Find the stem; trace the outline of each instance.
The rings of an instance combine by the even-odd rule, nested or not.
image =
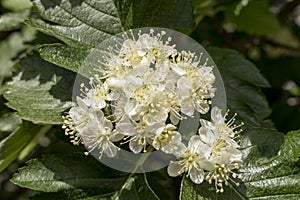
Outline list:
[[[46,125],[42,127],[39,131],[33,138],[30,142],[21,152],[18,157],[18,160],[21,160],[25,158],[31,150],[35,147],[38,142],[38,140],[46,134],[52,127],[52,125]]]
[[[148,153],[146,155],[146,153],[142,155],[138,161],[135,167],[132,171],[128,178],[127,179],[123,186],[118,193],[118,196],[121,196],[122,191],[125,189],[126,182],[130,180],[130,179],[140,166],[142,166],[142,165],[148,157],[149,155]],[[151,147],[150,145],[147,149],[147,152],[148,152],[152,151],[153,149],[152,145]]]
[[[239,197],[244,200],[246,200],[246,198],[242,195],[240,193],[230,182],[229,185],[229,186],[233,191],[234,189],[234,193],[235,191]]]

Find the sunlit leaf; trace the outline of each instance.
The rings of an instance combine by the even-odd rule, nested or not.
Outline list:
[[[36,123],[53,124],[62,124],[62,113],[69,107],[65,104],[70,101],[71,101],[73,84],[74,84],[75,74],[42,60],[38,55],[34,54],[34,55],[29,56],[20,63],[20,72],[15,76],[11,82],[8,82],[8,89],[4,96],[9,101],[7,105],[17,111],[17,115],[22,118]]]

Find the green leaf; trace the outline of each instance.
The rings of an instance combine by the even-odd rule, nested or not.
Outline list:
[[[242,8],[240,4],[235,4],[227,8],[225,14],[227,20],[234,23],[237,27],[238,30],[247,32],[249,34],[265,35],[270,34],[278,33],[281,27],[275,15],[271,12],[270,7],[267,0],[254,0],[250,1],[249,0],[247,5]]]
[[[157,196],[150,187],[149,185],[145,174],[140,174],[138,175],[137,174],[130,176],[126,181],[120,191],[116,192],[112,199],[119,200],[117,199],[123,200],[132,199],[139,200],[150,199],[152,200],[159,199]]]
[[[95,1],[85,1],[80,4],[73,4],[66,0],[60,2],[56,1],[48,4],[41,1],[34,1],[35,6],[40,12],[44,14],[39,17],[42,19],[34,18],[30,19],[28,23],[39,30],[58,38],[70,45],[56,44],[38,46],[37,50],[43,59],[72,71],[76,72],[92,48],[108,37],[124,30],[131,28],[147,26],[156,26],[174,28],[188,28],[192,22],[192,7],[190,1],[180,0],[170,0],[162,2],[160,1],[134,1],[114,0],[116,7],[111,3],[114,1],[98,1],[99,3],[95,4],[95,8],[91,12],[89,5]],[[99,16],[103,15],[104,11],[109,13],[93,24],[93,28],[90,21],[86,22],[85,18],[89,19],[93,12]],[[63,19],[72,14],[75,18],[73,20],[76,25],[69,25],[69,22],[64,22]],[[107,2],[107,8],[110,4],[110,10],[105,11],[106,7],[101,7],[101,2]],[[77,23],[83,23],[81,30],[76,30],[73,26],[77,27]],[[110,16],[120,20],[118,21],[108,21]],[[76,22],[79,17],[82,21]],[[75,36],[81,39],[70,38]],[[102,31],[107,32],[106,36]],[[115,26],[120,28],[115,30]],[[58,16],[56,19],[52,16]],[[66,10],[70,13],[65,13]],[[55,10],[58,12],[54,14]]]
[[[272,158],[277,155],[283,142],[284,138],[284,134],[278,132],[273,130],[267,129],[258,128],[254,128],[254,129],[247,130],[246,132],[241,134],[241,141],[240,145],[242,146],[245,159],[244,160],[244,166],[258,165],[259,164],[264,163],[268,161]]]
[[[34,39],[35,35],[35,31],[33,29],[26,27],[20,32],[12,33],[7,39],[0,42],[0,86],[1,84],[1,79],[11,74],[12,69],[16,62],[16,60],[15,60],[20,52],[30,47],[30,45],[26,44],[28,42]]]
[[[219,48],[215,48],[209,47],[207,50],[215,62],[222,76],[224,83],[226,91],[227,99],[227,103],[230,109],[238,113],[239,117],[240,117],[246,122],[252,125],[259,126],[259,123],[264,119],[269,116],[270,112],[267,100],[260,90],[260,87],[269,87],[269,84],[265,78],[261,75],[259,71],[251,62],[247,60],[240,54],[236,51],[227,49]]]
[[[157,171],[149,172],[145,175],[147,175],[147,179],[151,188],[160,199],[178,199],[179,193],[179,186],[178,184],[180,180],[180,177],[175,178],[169,176],[166,169],[164,168],[162,169]]]
[[[133,1],[132,15],[132,19],[133,23],[131,28],[142,27],[162,27],[174,29],[190,29],[193,25],[193,9],[191,0],[163,0],[165,1],[157,0],[141,0],[137,1]]]
[[[65,103],[71,101],[73,84],[74,84],[75,74],[42,60],[38,55],[34,54],[21,61],[20,66],[20,72],[14,77],[12,81],[7,83],[8,91],[3,95],[9,102],[6,104],[11,108],[17,110],[17,115],[22,118],[36,123],[51,124],[62,124],[62,113],[68,108]]]
[[[74,72],[78,72],[78,70],[90,51],[90,50],[86,49],[78,48],[71,47],[64,44],[61,44],[57,43],[55,44],[47,44],[38,46],[37,49],[43,59],[54,64],[65,68]]]
[[[23,11],[8,13],[4,13],[6,14],[1,15],[0,20],[0,31],[8,31],[17,29],[21,27],[23,23],[25,18],[27,18],[30,12],[28,11],[30,10],[21,10]]]
[[[13,176],[12,182],[17,185],[39,191],[48,192],[56,192],[70,190],[71,192],[77,189],[80,189],[86,191],[95,190],[94,194],[109,194],[121,188],[126,179],[123,173],[112,170],[104,166],[94,158],[86,156],[82,154],[50,154],[46,155],[41,158],[31,160],[27,162],[27,166],[20,169],[18,173]]]
[[[23,123],[18,129],[0,142],[0,172],[2,171],[8,166],[17,158],[19,154],[23,149],[31,140],[34,137],[35,133],[41,128],[38,126],[36,126],[29,123]]]
[[[269,159],[261,160],[260,157],[270,157],[275,151],[271,149],[281,143],[280,139],[284,134],[280,134],[275,131],[254,129],[244,133],[242,140],[243,152],[248,160],[252,159],[253,161],[248,163],[240,169],[243,177],[242,180],[242,185],[238,187],[231,184],[225,188],[225,192],[221,194],[217,194],[211,185],[205,183],[198,186],[185,177],[182,182],[181,195],[181,200],[190,199],[206,200],[225,199],[275,199],[281,200],[288,199],[300,199],[300,193],[299,189],[300,183],[300,167],[299,163],[300,149],[300,131],[289,132],[285,137],[277,156]],[[256,154],[258,150],[260,153]],[[269,137],[275,137],[272,139]]]
[[[118,13],[113,0],[84,0],[80,1],[60,0],[47,1],[35,0],[33,2],[34,7],[39,15],[33,17],[26,21],[30,25],[40,31],[55,37],[71,46],[77,46],[82,47],[87,46],[91,47],[96,46],[105,39],[115,34],[123,31],[123,27],[119,18]]]
[[[195,28],[205,16],[209,14],[212,14],[217,10],[213,8],[216,4],[217,2],[214,0],[192,0],[192,2],[194,9],[194,14]]]
[[[110,199],[111,194],[109,195],[99,195],[95,189],[76,189],[74,190],[65,190],[57,192],[46,193],[42,193],[34,195],[35,196],[30,197],[30,200],[44,200],[63,199],[90,200],[110,200],[111,198]]]
[[[133,174],[127,178],[125,173],[118,172],[108,168],[99,163],[98,161],[90,157],[87,157],[81,154],[74,154],[58,155],[46,155],[39,159],[30,160],[27,164],[28,166],[21,168],[11,181],[17,185],[39,191],[47,192],[51,192],[51,194],[40,194],[33,197],[33,199],[46,199],[52,197],[60,198],[68,196],[71,194],[77,197],[75,199],[88,199],[101,198],[105,199],[110,197],[114,198],[117,197],[120,199],[158,199],[157,197],[148,184],[145,175]]]

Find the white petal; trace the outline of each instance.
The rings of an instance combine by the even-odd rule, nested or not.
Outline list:
[[[161,150],[166,153],[169,154],[171,154],[177,157],[178,158],[180,157],[185,153],[186,149],[185,145],[184,144],[180,142],[181,143],[171,143],[163,147],[162,148]]]
[[[202,119],[200,119],[200,122],[202,127],[206,127],[210,129],[213,129],[215,127],[213,123],[209,121]]]
[[[177,125],[178,124],[180,120],[179,120],[177,116],[176,118],[176,116],[171,110],[170,115],[170,119],[172,124]]]
[[[207,104],[202,103],[198,104],[199,103],[195,103],[193,104],[195,108],[198,112],[202,114],[206,114],[209,110],[209,105]]]
[[[202,159],[200,163],[201,167],[202,168],[207,171],[210,171],[214,169],[215,167],[215,162],[212,160],[206,159]]]
[[[180,76],[184,75],[185,73],[186,75],[186,70],[185,70],[179,66],[177,65],[179,64],[173,64],[172,63],[171,68],[174,72]]]
[[[118,123],[116,126],[117,130],[122,134],[127,135],[133,135],[137,132],[136,131],[133,126],[130,122],[120,122],[122,123]]]
[[[195,108],[194,110],[194,108],[191,102],[187,100],[185,100],[181,102],[181,112],[187,115],[188,116],[193,116]]]
[[[205,127],[201,127],[199,130],[199,135],[201,139],[204,143],[211,144],[214,142],[215,142],[216,138],[214,134],[211,129],[209,129]]]
[[[107,141],[104,148],[103,149],[105,154],[109,157],[115,157],[117,153],[118,149],[118,147],[117,147],[111,142]]]
[[[183,165],[180,165],[179,162],[175,162],[171,161],[167,169],[168,174],[172,177],[174,177],[178,176],[184,172],[184,168]]]
[[[124,135],[116,131],[113,131],[111,137],[110,135],[110,140],[113,142],[117,142],[123,139],[124,137]]]
[[[157,136],[153,141],[152,145],[156,150],[157,148],[157,150],[161,148],[160,142],[157,140]]]
[[[224,117],[222,116],[221,109],[220,109],[217,107],[213,107],[211,111],[211,118],[213,122],[217,124],[224,123]]]
[[[201,147],[202,144],[203,146],[203,142],[201,140],[200,136],[196,135],[195,135],[191,137],[188,143],[188,149],[190,149],[192,153],[196,153],[197,152],[198,154]]]
[[[79,107],[84,110],[87,110],[87,105],[86,105],[84,100],[82,98],[78,97],[77,96],[76,100],[78,104]]]
[[[189,176],[192,181],[197,184],[199,184],[203,182],[204,178],[204,171],[202,169],[198,169],[194,167],[189,171]]]
[[[139,140],[130,140],[129,147],[132,152],[136,153],[136,154],[141,152],[144,146],[139,144],[138,141]]]

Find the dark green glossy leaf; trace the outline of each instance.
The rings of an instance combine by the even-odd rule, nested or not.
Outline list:
[[[117,199],[124,200],[131,199],[140,200],[149,199],[154,200],[159,199],[157,196],[150,187],[149,185],[145,174],[132,174],[126,181],[120,190],[113,195],[112,199],[119,200]]]
[[[193,26],[192,19],[193,21],[193,9],[191,0],[163,0],[165,1],[157,0],[150,0],[152,1],[144,0],[140,0],[138,1],[133,1],[132,14],[132,28],[143,27],[162,27],[174,29],[187,29]]]
[[[261,92],[259,87],[269,87],[267,80],[262,76],[257,68],[249,61],[245,59],[242,55],[237,52],[233,50],[218,48],[207,48],[209,53],[215,62],[222,76],[226,90],[227,100],[228,107],[234,111],[246,122],[259,127],[259,123],[264,119],[269,116],[270,112],[267,100],[266,101],[265,97]]]

